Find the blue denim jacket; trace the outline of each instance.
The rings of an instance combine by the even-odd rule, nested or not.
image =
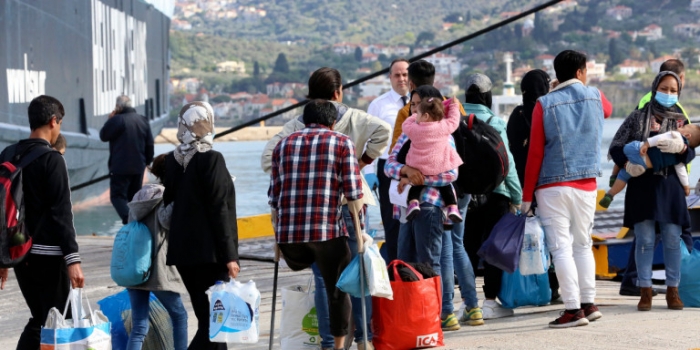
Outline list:
[[[597,88],[588,87],[580,83],[575,83],[538,98],[543,110],[543,118],[545,137],[545,145],[544,156],[537,187],[553,183],[577,180],[601,176],[600,159],[604,115],[600,92]]]

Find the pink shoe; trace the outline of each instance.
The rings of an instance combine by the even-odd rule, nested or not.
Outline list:
[[[451,205],[447,207],[448,217],[453,223],[459,223],[463,221],[463,219],[459,212],[458,207],[455,205]]]
[[[417,217],[420,212],[420,206],[418,201],[414,200],[413,200],[409,202],[409,205],[407,209],[406,220],[412,220]]]

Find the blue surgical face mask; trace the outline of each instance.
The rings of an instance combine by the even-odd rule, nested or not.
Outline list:
[[[659,91],[657,91],[655,95],[655,99],[658,103],[667,108],[668,108],[674,105],[678,102],[678,95],[676,94],[669,95]]]

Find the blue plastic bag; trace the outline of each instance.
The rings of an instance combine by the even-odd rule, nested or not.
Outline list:
[[[112,343],[112,350],[123,350],[127,348],[129,334],[131,330],[131,308],[129,295],[126,289],[118,293],[107,297],[97,302],[102,312],[109,320],[112,326],[110,331]],[[149,330],[144,340],[143,349],[170,349],[174,348],[174,343],[172,331],[172,323],[169,315],[167,311],[153,293],[150,293],[149,302]]]
[[[535,275],[522,276],[518,269],[513,273],[504,272],[502,279],[502,286],[500,291],[498,297],[503,307],[512,309],[523,306],[540,306],[548,304],[551,300],[551,291],[547,273]]]
[[[111,277],[119,286],[128,287],[139,285],[148,280],[150,276],[153,250],[153,239],[149,228],[142,223],[136,221],[132,221],[121,228],[115,237],[113,247],[110,268]]]
[[[363,296],[361,289],[360,278],[360,256],[356,255],[346,267],[341,274],[335,286],[351,296],[359,298]],[[365,291],[364,296],[370,296],[368,285],[365,282]]]
[[[477,254],[488,263],[506,272],[512,273],[518,268],[526,221],[528,217],[522,216],[517,216],[508,212],[497,222],[488,238],[482,245]]]
[[[678,289],[680,297],[685,307],[700,307],[700,242],[695,241],[692,252],[689,253],[683,241],[681,239],[681,279]]]

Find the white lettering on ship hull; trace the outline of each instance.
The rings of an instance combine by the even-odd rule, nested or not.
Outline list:
[[[25,52],[24,57],[24,69],[7,69],[7,76],[8,98],[9,103],[26,103],[31,102],[32,99],[45,93],[46,71],[34,71],[28,70],[27,59],[27,55]]]
[[[97,0],[92,0],[92,36],[94,116],[110,113],[114,108],[117,97],[123,94],[129,96],[135,106],[143,105],[148,96],[147,73],[147,58],[146,45],[147,31],[145,22],[139,21],[118,10],[105,5]]]

